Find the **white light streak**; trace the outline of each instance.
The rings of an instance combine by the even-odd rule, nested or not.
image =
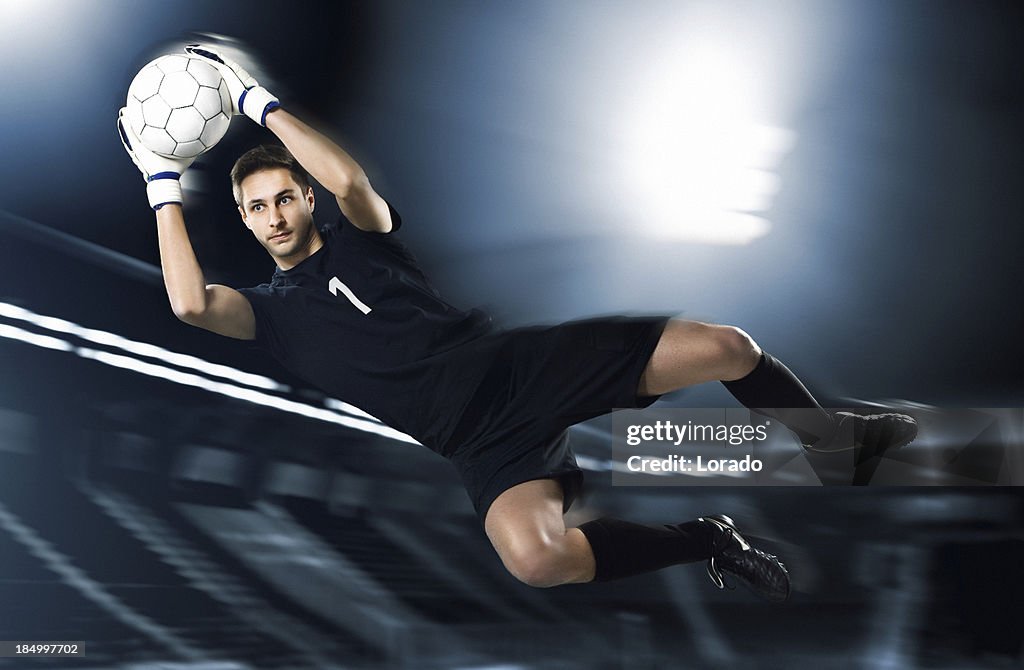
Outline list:
[[[332,398],[328,398],[324,400],[324,404],[327,408],[341,411],[351,415],[358,416],[375,421],[379,421],[379,420],[355,406],[340,400]]]
[[[268,377],[245,372],[228,366],[212,363],[196,357],[171,351],[158,346],[133,340],[105,331],[89,328],[55,317],[40,315],[26,309],[0,301],[0,316],[22,321],[56,332],[74,336],[89,342],[118,349],[137,356],[156,359],[180,367],[192,369],[214,377],[218,377],[257,388],[285,392],[290,391],[288,387]]]
[[[0,324],[0,337],[18,340],[41,347],[46,348],[64,351],[73,351],[74,347],[66,341],[56,338],[31,332],[17,327],[4,324]]]
[[[95,360],[110,366],[129,370],[182,385],[194,387],[263,406],[372,433],[400,441],[416,443],[414,439],[405,434],[383,425],[352,417],[252,389],[243,388],[222,382],[213,381],[201,376],[146,362],[123,355],[104,352],[82,347],[75,347],[75,353],[84,358]]]
[[[373,417],[353,406],[336,399],[327,399],[323,408],[314,406],[257,390],[217,380],[128,356],[76,345],[64,339],[37,333],[7,324],[0,323],[0,337],[19,341],[39,347],[73,353],[85,359],[178,384],[204,390],[273,409],[339,425],[403,442],[419,444],[414,438],[383,424]],[[24,321],[59,333],[73,335],[92,342],[113,346],[129,353],[139,353],[175,364],[185,361],[191,365],[180,365],[202,372],[217,370],[219,376],[231,380],[238,376],[268,380],[267,388],[281,390],[289,388],[269,379],[166,350],[156,346],[130,340],[104,331],[92,330],[58,318],[40,315],[26,309],[0,302],[0,315]]]

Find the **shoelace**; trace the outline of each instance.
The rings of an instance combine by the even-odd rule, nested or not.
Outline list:
[[[735,590],[734,586],[725,584],[724,576],[716,565],[715,561],[719,552],[727,543],[733,539],[734,533],[732,529],[727,527],[725,530],[727,534],[723,535],[718,541],[713,544],[712,550],[712,554],[707,563],[707,574],[716,587],[721,590],[728,588],[730,590]]]
[[[716,587],[721,590],[727,589],[730,590],[735,590],[734,586],[726,584],[723,575],[715,564],[715,557],[711,557],[707,564],[707,574]]]

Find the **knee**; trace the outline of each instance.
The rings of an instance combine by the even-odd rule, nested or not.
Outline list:
[[[534,544],[520,547],[515,550],[506,552],[501,558],[507,570],[517,579],[524,584],[538,588],[544,588],[558,585],[565,582],[562,572],[558,553],[551,547],[543,544]]]
[[[723,380],[728,381],[742,378],[751,372],[757,365],[761,355],[761,350],[754,340],[742,329],[732,326],[717,326],[715,330],[715,342],[720,351],[723,362]]]

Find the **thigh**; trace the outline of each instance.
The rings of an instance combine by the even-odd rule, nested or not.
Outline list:
[[[504,491],[496,498],[487,511],[484,523],[486,534],[501,557],[520,555],[528,552],[535,547],[548,545],[561,539],[566,533],[563,517],[563,493],[559,480],[546,478],[523,482]]]

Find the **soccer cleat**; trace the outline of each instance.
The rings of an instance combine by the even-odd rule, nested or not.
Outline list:
[[[804,445],[808,450],[827,453],[860,449],[859,461],[875,456],[880,456],[890,449],[896,449],[912,442],[917,435],[918,425],[914,418],[904,414],[892,413],[861,415],[843,411],[836,411],[833,416],[836,420],[836,426],[832,435],[813,445]]]
[[[712,555],[707,562],[707,572],[713,583],[720,589],[726,588],[723,573],[734,577],[743,583],[756,594],[766,599],[776,602],[786,601],[790,592],[790,581],[788,571],[777,557],[753,547],[739,533],[730,517],[722,514],[699,518],[716,529],[716,536],[712,542]]]

